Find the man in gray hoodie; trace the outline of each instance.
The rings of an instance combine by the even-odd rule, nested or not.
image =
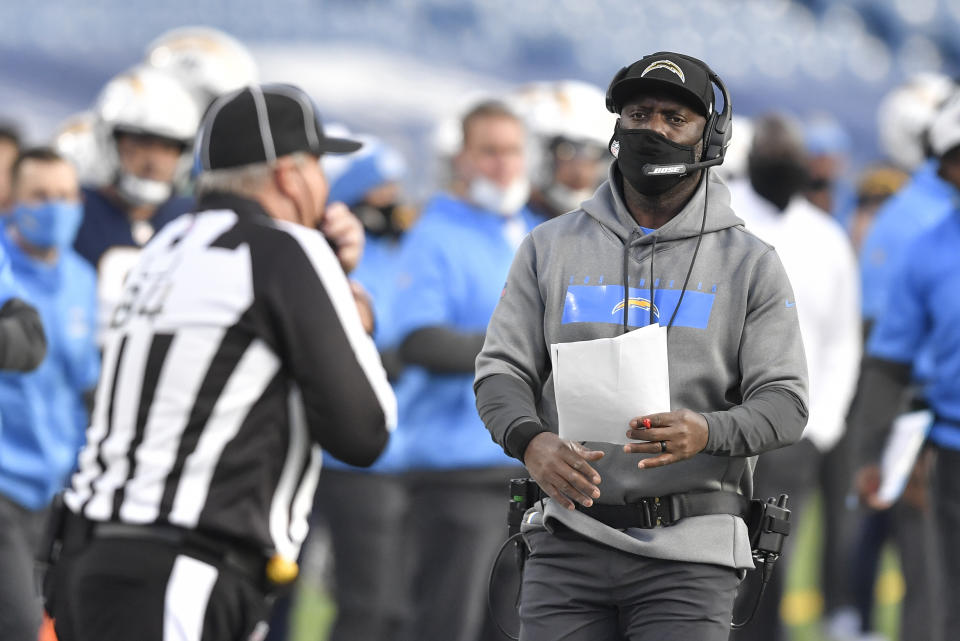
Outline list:
[[[721,641],[727,638],[740,571],[754,567],[744,517],[756,455],[791,443],[800,438],[807,416],[806,368],[792,289],[774,249],[745,230],[729,206],[729,191],[707,168],[720,163],[730,135],[731,101],[718,77],[703,62],[680,54],[660,51],[623,68],[609,85],[606,107],[620,116],[611,141],[612,162],[607,180],[581,208],[536,227],[519,248],[477,362],[475,389],[478,409],[494,440],[522,463],[549,498],[526,517],[525,537],[531,553],[524,570],[520,616],[522,641],[645,640]],[[550,356],[550,344],[609,338],[654,323],[666,327],[671,411],[636,417],[624,426],[628,445],[561,440]],[[724,96],[721,112],[715,107],[714,83]]]

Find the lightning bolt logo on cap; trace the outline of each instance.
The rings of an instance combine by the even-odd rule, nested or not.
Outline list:
[[[673,62],[669,60],[657,60],[647,66],[641,74],[641,77],[645,77],[649,73],[657,69],[665,69],[675,74],[680,78],[681,82],[685,83],[685,75],[681,68]]]

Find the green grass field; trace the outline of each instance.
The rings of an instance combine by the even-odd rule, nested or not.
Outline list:
[[[811,503],[807,516],[800,522],[795,534],[798,538],[795,557],[788,571],[788,591],[781,605],[781,613],[791,630],[792,641],[830,641],[820,630],[823,603],[819,588],[819,550],[822,544],[819,511],[819,501]],[[307,581],[300,586],[292,623],[292,641],[326,641],[329,628],[335,615],[335,606],[322,589],[315,584]],[[875,610],[875,629],[892,641],[896,641],[899,618],[899,611],[904,589],[895,554],[888,548],[884,553],[882,564],[877,583],[877,606]]]

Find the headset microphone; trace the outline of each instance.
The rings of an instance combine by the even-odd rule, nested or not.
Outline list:
[[[722,156],[705,161],[687,164],[681,163],[675,164],[661,165],[645,164],[642,169],[644,175],[649,176],[678,175],[686,175],[701,169],[718,165],[724,161]]]

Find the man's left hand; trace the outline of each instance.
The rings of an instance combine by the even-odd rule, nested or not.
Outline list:
[[[358,264],[362,256],[365,239],[363,225],[344,203],[334,202],[327,207],[320,225],[320,230],[333,246],[338,259],[345,273],[349,274]]]
[[[690,458],[704,449],[707,443],[709,430],[706,420],[701,414],[686,409],[637,417],[630,421],[630,429],[626,432],[627,438],[649,441],[638,443],[629,443],[623,446],[625,453],[659,454],[659,456],[642,460],[637,464],[640,469],[658,467],[674,463]]]

